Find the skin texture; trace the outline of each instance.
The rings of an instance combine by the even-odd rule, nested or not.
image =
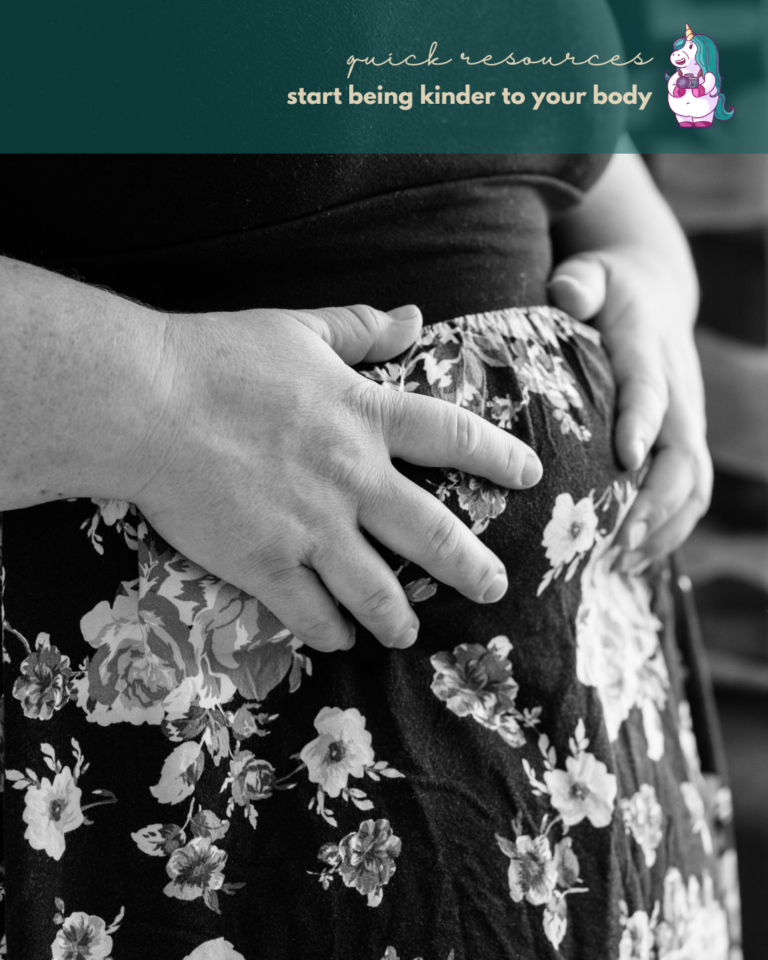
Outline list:
[[[115,498],[135,502],[160,534],[190,559],[262,600],[299,638],[320,651],[348,648],[354,641],[352,627],[337,607],[338,600],[385,645],[403,647],[415,642],[419,622],[392,572],[370,545],[365,532],[477,602],[495,602],[508,588],[502,563],[441,502],[403,478],[390,463],[395,456],[418,464],[458,468],[515,489],[537,483],[542,469],[533,451],[494,425],[432,398],[381,390],[348,367],[362,360],[383,361],[406,349],[418,335],[422,319],[416,306],[384,313],[366,305],[298,312],[272,310],[169,316],[32,266],[0,258],[0,353],[5,361],[0,386],[0,509],[12,509],[67,497]],[[616,155],[583,204],[558,225],[559,241],[567,256],[554,273],[551,300],[580,319],[594,318],[609,350],[619,384],[618,456],[628,468],[637,468],[653,447],[652,467],[619,535],[627,566],[643,565],[682,542],[708,504],[712,470],[706,449],[701,380],[691,332],[698,302],[695,275],[683,234],[636,156]]]
[[[134,501],[159,533],[190,559],[260,599],[302,640],[319,650],[332,650],[353,643],[352,628],[335,605],[337,599],[386,646],[406,646],[415,641],[419,624],[394,574],[366,540],[363,530],[477,602],[498,601],[508,587],[502,562],[435,498],[399,475],[390,458],[471,471],[507,487],[529,487],[541,477],[540,461],[525,444],[477,416],[431,398],[385,391],[352,370],[347,364],[392,357],[414,342],[422,323],[416,307],[385,314],[366,306],[299,312],[260,310],[233,313],[164,316],[115,296],[25,264],[0,259],[0,344],[7,368],[0,390],[0,441],[7,452],[0,466],[0,510],[69,497],[105,497]]]

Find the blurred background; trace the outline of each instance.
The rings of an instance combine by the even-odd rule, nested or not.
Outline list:
[[[687,231],[697,265],[702,296],[697,335],[707,397],[708,437],[715,468],[712,507],[682,550],[682,566],[691,581],[716,693],[732,789],[740,870],[745,960],[763,960],[768,951],[768,155],[664,155],[646,158],[655,177]]]
[[[733,793],[742,897],[745,960],[760,960],[768,955],[768,614],[768,155],[706,154],[657,154],[646,158],[653,175],[687,231],[699,272],[702,298],[697,337],[706,387],[710,447],[716,468],[712,507],[683,550],[683,566],[692,583],[717,696]],[[768,33],[765,1],[711,4],[707,26],[692,25],[694,30],[712,36],[718,44],[724,78],[730,57],[747,58],[754,66],[751,83],[737,89],[724,88],[740,119],[749,112],[754,123],[768,124]],[[687,17],[684,5],[648,0],[645,29],[673,36]],[[713,127],[721,142],[729,134],[727,122]],[[710,139],[701,148],[718,149]]]
[[[709,442],[716,470],[712,506],[682,551],[681,567],[690,579],[716,693],[733,793],[741,886],[745,960],[768,958],[768,155],[738,154],[740,137],[750,124],[768,125],[768,0],[714,0],[684,3],[680,0],[646,0],[617,12],[630,55],[640,42],[650,48],[664,39],[668,53],[688,21],[694,32],[709,36],[718,44],[726,103],[736,109],[734,120],[693,131],[700,153],[677,154],[670,134],[678,132],[671,116],[669,142],[660,134],[645,162],[688,233],[698,270],[702,295],[697,335],[706,388]],[[636,135],[645,118],[635,111],[629,132]]]

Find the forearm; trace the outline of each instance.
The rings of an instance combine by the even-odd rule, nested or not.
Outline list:
[[[24,263],[0,257],[0,451],[0,510],[13,509],[61,498],[87,496],[130,499],[147,469],[146,458],[154,421],[162,407],[165,385],[162,365],[163,315],[112,294]]]
[[[695,320],[698,303],[698,282],[688,243],[678,221],[657,188],[639,156],[632,154],[615,154],[605,172],[576,209],[558,222],[552,231],[563,258],[583,252],[617,249],[630,253],[641,266],[647,266],[650,282],[664,283],[681,305],[680,319],[690,324]]]

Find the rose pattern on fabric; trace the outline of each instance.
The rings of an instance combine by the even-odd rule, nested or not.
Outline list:
[[[243,884],[227,883],[227,854],[256,823],[255,814],[261,803],[280,804],[280,790],[318,786],[318,797],[333,797],[309,771],[316,754],[307,763],[301,753],[289,758],[302,761],[299,770],[285,775],[281,761],[269,752],[272,763],[260,758],[255,738],[265,737],[278,719],[270,694],[280,684],[293,693],[312,668],[299,643],[258,603],[191,564],[148,529],[133,506],[121,516],[122,504],[106,502],[99,505],[98,523],[119,533],[123,521],[137,522],[138,576],[83,616],[82,636],[90,645],[89,658],[78,670],[53,646],[51,661],[34,661],[28,644],[26,667],[15,657],[20,706],[34,728],[37,720],[55,720],[83,713],[97,727],[121,723],[155,726],[157,736],[167,738],[171,752],[161,770],[152,770],[143,782],[160,806],[148,819],[159,820],[130,834],[135,844],[133,869],[147,855],[146,871],[154,870],[162,890],[191,914],[203,905],[217,912],[220,895],[233,893]],[[646,866],[656,850],[656,812],[643,783],[635,796],[620,798],[611,790],[610,751],[590,751],[582,721],[573,738],[577,746],[559,765],[554,747],[546,737],[539,737],[538,750],[546,765],[539,779],[529,762],[532,801],[526,821],[515,821],[512,839],[495,838],[506,859],[498,881],[509,889],[508,909],[537,914],[548,942],[565,957],[577,957],[566,941],[575,894],[588,894],[579,877],[579,860],[588,855],[591,831],[601,828],[609,807],[640,846]],[[326,784],[342,783],[336,796],[350,800],[350,808],[341,810],[341,842],[323,845],[320,858],[326,866],[320,879],[326,887],[337,874],[372,906],[378,905],[398,863],[405,867],[409,843],[399,861],[402,845],[385,820],[368,820],[347,834],[352,804],[367,810],[378,804],[377,787],[371,788],[371,798],[352,784],[364,776],[373,781],[402,775],[372,753],[378,730],[357,710],[342,707],[325,707],[317,716],[355,714],[348,741],[357,746],[367,740],[371,755],[358,774],[348,754],[329,757]],[[433,658],[433,692],[457,716],[472,716],[482,728],[477,737],[501,736],[520,752],[510,755],[510,762],[526,761],[538,747],[525,741],[528,729],[541,728],[541,708],[516,712],[527,691],[512,674],[509,639],[498,636],[487,644],[462,644]],[[609,564],[613,533],[620,523],[612,508],[621,512],[631,495],[630,485],[616,485],[600,497],[584,489],[559,493],[543,529],[541,559],[554,580],[568,581],[575,600],[577,584],[582,591],[580,617],[585,607],[583,577],[602,548],[602,564]],[[618,730],[637,706],[644,725],[650,765],[652,752],[665,749],[658,719],[666,705],[668,681],[659,647],[656,679],[654,654],[612,650],[605,637],[578,635],[577,662],[598,681],[587,684],[599,694],[609,731]],[[434,395],[453,392],[453,400],[511,430],[537,391],[527,385],[505,397],[490,393],[470,360],[449,351],[467,352],[470,339],[477,358],[489,347],[482,337],[457,331],[453,340],[448,330],[428,335],[448,350],[411,366],[392,364],[390,388],[412,391],[426,378]],[[699,947],[689,928],[699,907],[715,890],[705,873],[697,878],[673,878],[668,885],[674,892],[661,903],[635,903],[632,916],[625,910],[615,939],[621,941],[621,959],[681,960]],[[689,766],[688,783],[681,790],[691,815],[683,827],[698,833],[702,806],[707,825],[730,817],[727,791],[701,772],[695,756],[696,776],[690,772],[697,746],[689,724],[680,723],[680,743]],[[600,609],[596,618],[606,636],[612,623],[619,633],[628,618],[643,619],[658,644],[658,621],[654,621],[649,594],[641,577],[616,585],[602,568],[593,573],[588,589],[595,595],[603,583],[611,584],[606,608],[621,602],[611,615]],[[445,487],[453,509],[460,510],[485,531],[506,509],[507,495],[477,478],[454,472]],[[115,931],[86,913],[69,917],[71,931],[83,931],[86,940],[65,942],[70,952],[52,955],[70,960],[109,959],[98,952]],[[728,910],[723,912],[716,900],[713,943],[722,943],[722,917],[725,912],[738,916],[735,853],[724,848],[717,873],[717,893]],[[549,405],[561,404],[558,422],[571,441],[587,442],[589,430],[580,403],[571,405],[564,387],[558,399],[553,377]],[[185,960],[245,960],[232,942],[221,936],[201,943]],[[611,661],[639,663],[650,675],[623,690],[612,690]],[[412,604],[433,598],[439,587],[428,577],[414,574],[404,589]],[[315,725],[317,736],[311,742],[307,716],[305,733],[290,748],[308,747],[335,731]],[[35,781],[20,782],[24,775],[12,770],[11,784],[27,791]],[[56,844],[63,843],[69,830],[49,824]],[[532,382],[551,368],[545,358],[541,370],[526,373]],[[41,662],[50,670],[50,685],[35,671]],[[716,855],[722,842],[713,826],[709,834]],[[403,893],[396,879],[387,890],[387,898]],[[530,814],[540,802],[548,811],[534,821]],[[87,807],[81,792],[70,811]],[[563,754],[566,734],[557,731],[558,749]],[[210,936],[219,931],[216,918],[210,915]],[[387,960],[398,957],[394,947],[387,947]],[[499,707],[512,704],[501,722]],[[561,349],[557,345],[541,346],[544,353]],[[513,354],[519,345],[509,338],[507,346]],[[378,955],[385,940],[377,940],[373,947]],[[348,894],[355,906],[364,906],[354,894]],[[583,337],[575,324],[570,338]],[[719,955],[703,953],[706,960],[720,960]],[[62,797],[75,792],[64,784]],[[58,774],[45,781],[53,788]],[[64,927],[64,906],[57,924]],[[104,799],[109,791],[93,792]],[[44,849],[40,861],[52,855]],[[343,745],[342,738],[327,743]]]
[[[57,647],[51,644],[49,635],[41,632],[36,638],[34,651],[30,651],[28,655],[21,664],[21,676],[16,679],[13,688],[13,696],[21,702],[23,712],[26,717],[42,720],[50,720],[54,713],[62,708],[68,701],[74,692],[72,683],[73,671],[70,667],[69,657],[62,655]]]
[[[641,785],[639,790],[630,798],[620,800],[620,806],[626,832],[631,833],[643,852],[646,866],[650,868],[656,861],[656,850],[663,838],[663,811],[658,801],[654,787],[647,783]]]
[[[54,924],[60,927],[55,939],[51,945],[51,960],[110,960],[113,945],[112,934],[119,930],[124,917],[123,907],[109,927],[102,918],[82,912],[76,912],[64,918],[65,906],[62,900],[56,896],[55,901],[57,912],[53,919]]]
[[[335,874],[340,875],[345,886],[354,888],[361,894],[366,896],[368,907],[379,907],[383,897],[383,887],[389,883],[396,870],[395,860],[401,854],[402,842],[393,832],[388,819],[362,821],[357,831],[350,832],[338,844],[328,843],[321,848],[317,858],[328,864],[318,876],[323,888],[327,889]]]
[[[230,762],[229,775],[225,781],[222,790],[227,785],[231,785],[231,796],[227,808],[227,815],[231,816],[235,806],[242,808],[243,813],[253,828],[256,828],[258,812],[255,806],[256,801],[267,799],[272,796],[276,783],[275,770],[269,762],[258,758],[249,750],[238,750]]]
[[[459,644],[452,653],[440,652],[430,658],[435,672],[431,687],[432,691],[458,717],[470,716],[483,726],[499,734],[509,746],[517,748],[525,743],[524,728],[533,728],[538,724],[541,708],[519,710],[515,702],[520,689],[512,674],[512,664],[508,658],[513,646],[506,636],[496,636],[485,646],[478,644]]]
[[[103,601],[81,619],[82,636],[95,652],[88,664],[86,676],[78,683],[78,702],[91,721],[103,725],[122,722],[160,724],[172,713],[178,718],[195,704],[204,709],[213,709],[227,703],[239,692],[245,699],[260,701],[288,675],[292,692],[299,687],[302,671],[311,669],[308,658],[297,652],[301,645],[260,602],[210,574],[175,551],[144,525],[138,544],[139,580],[125,581],[112,604]]]

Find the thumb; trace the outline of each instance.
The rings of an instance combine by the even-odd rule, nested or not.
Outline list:
[[[416,339],[421,331],[422,319],[421,311],[414,305],[403,306],[384,312],[366,305],[347,306],[305,311],[291,311],[295,318],[308,327],[325,341],[346,364],[353,365],[363,361],[374,362],[390,359],[406,350]]]
[[[567,259],[557,266],[548,284],[549,293],[553,304],[578,320],[586,320],[595,316],[602,308],[605,302],[607,280],[605,267],[597,257],[589,254],[582,254]]]

